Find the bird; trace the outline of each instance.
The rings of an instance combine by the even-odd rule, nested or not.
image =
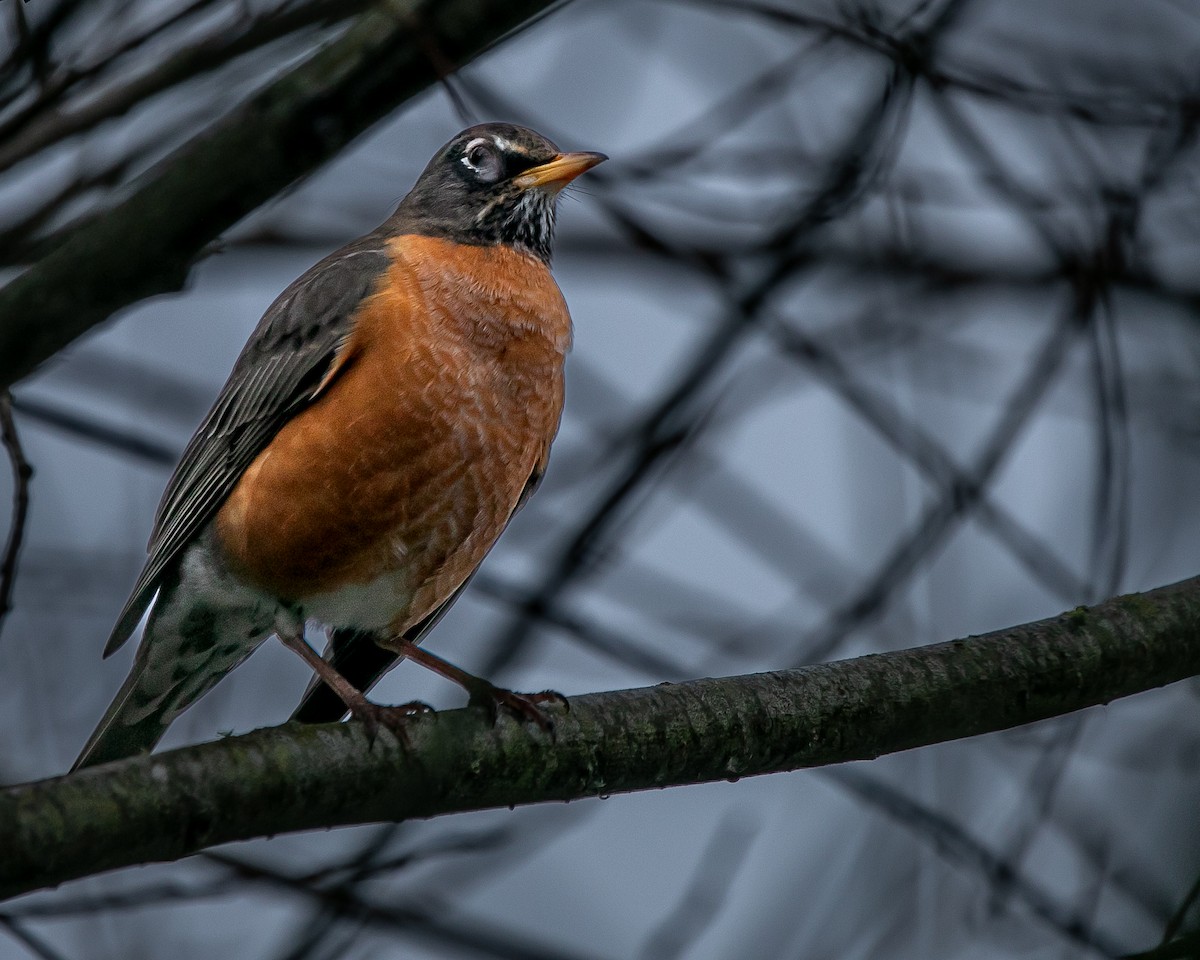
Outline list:
[[[544,135],[512,123],[490,122],[464,129],[437,151],[392,215],[375,230],[328,255],[290,284],[265,311],[168,482],[156,515],[145,564],[103,650],[109,657],[147,620],[131,671],[71,769],[77,769],[152,751],[174,719],[273,634],[305,660],[315,676],[294,718],[313,723],[356,716],[374,733],[382,722],[395,730],[425,705],[382,706],[364,696],[382,672],[404,657],[461,684],[476,702],[548,725],[537,704],[557,694],[519,694],[496,687],[417,646],[458,597],[513,516],[535,491],[545,471],[564,403],[564,362],[573,338],[571,316],[550,270],[557,200],[564,186],[608,157],[598,152],[563,152]],[[304,640],[310,620],[331,631],[325,657]]]

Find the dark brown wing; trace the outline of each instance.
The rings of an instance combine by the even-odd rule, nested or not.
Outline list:
[[[397,654],[378,645],[373,634],[344,629],[333,631],[325,656],[334,668],[358,690],[366,692],[399,661]],[[333,690],[318,678],[313,679],[291,719],[306,723],[336,722],[346,715],[348,709]],[[417,645],[432,630],[461,595],[475,576],[474,572],[442,603],[407,632],[406,639]],[[510,518],[524,506],[540,484],[545,469],[540,462],[524,487]]]
[[[149,545],[149,556],[104,650],[107,657],[129,638],[166,573],[171,570],[185,547],[196,537],[224,501],[249,465],[295,411],[311,401],[351,331],[354,313],[385,272],[390,262],[382,234],[372,234],[329,255],[292,283],[267,310],[243,350],[216,402],[190,441],[164,492]]]

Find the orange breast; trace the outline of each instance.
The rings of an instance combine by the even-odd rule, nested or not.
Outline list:
[[[359,310],[337,374],[316,399],[281,430],[247,470],[217,516],[217,534],[233,569],[248,581],[290,602],[386,578],[395,585],[395,611],[387,611],[387,622],[399,632],[418,620],[448,596],[475,568],[503,530],[532,471],[545,461],[560,418],[563,400],[562,363],[570,342],[570,320],[564,300],[545,265],[505,248],[463,246],[432,238],[405,236],[391,240],[394,262],[380,288]]]

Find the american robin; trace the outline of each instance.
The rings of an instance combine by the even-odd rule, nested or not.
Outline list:
[[[148,608],[150,613],[132,671],[75,763],[77,768],[151,750],[175,718],[274,633],[318,673],[296,716],[309,721],[340,719],[347,711],[372,725],[400,722],[410,709],[379,707],[363,693],[397,658],[408,657],[464,685],[473,695],[539,720],[534,697],[498,689],[415,647],[455,599],[542,476],[563,407],[563,363],[573,335],[567,306],[549,270],[557,195],[568,182],[606,158],[591,152],[564,153],[540,134],[506,123],[469,127],[438,151],[393,215],[375,231],[326,257],[291,284],[264,313],[216,401],[188,445],[159,505],[147,562],[104,650],[107,657],[127,640]],[[307,619],[334,630],[326,659],[303,639]]]

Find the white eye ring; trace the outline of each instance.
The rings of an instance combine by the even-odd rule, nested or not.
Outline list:
[[[491,146],[491,141],[486,138],[475,138],[468,143],[464,148],[463,156],[460,161],[470,169],[476,171],[480,170],[481,166],[470,159],[472,153],[478,148],[482,146]]]
[[[505,168],[505,160],[503,154],[491,138],[478,137],[468,142],[464,147],[460,159],[470,172],[472,177],[479,182],[490,185],[496,184],[503,179]]]

